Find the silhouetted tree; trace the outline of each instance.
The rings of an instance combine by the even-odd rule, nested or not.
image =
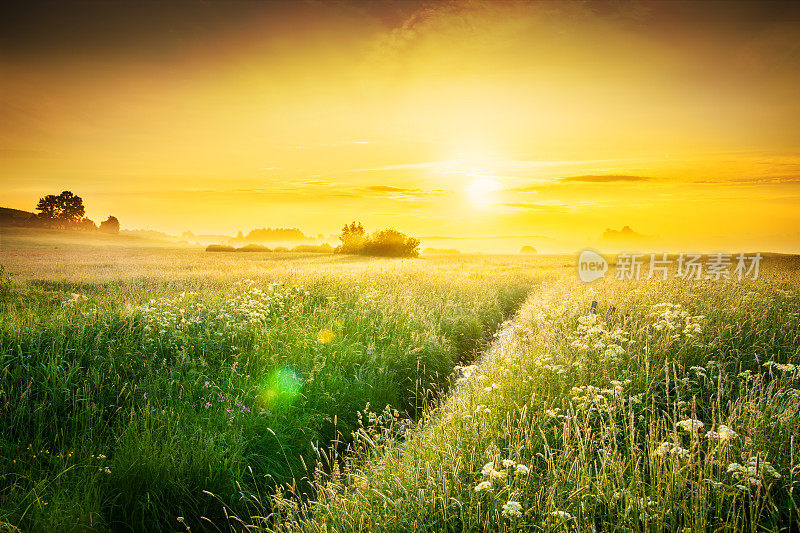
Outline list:
[[[392,228],[389,228],[375,233],[365,242],[362,254],[367,255],[391,257],[417,257],[419,254],[419,240],[408,236]]]
[[[48,221],[55,221],[57,218],[59,213],[58,208],[58,196],[54,195],[47,195],[40,199],[37,205],[38,217],[43,220]]]
[[[341,245],[337,246],[335,250],[336,253],[355,254],[361,253],[366,239],[366,233],[361,223],[357,223],[354,221],[349,226],[345,224],[342,229],[339,238]]]
[[[103,232],[111,234],[118,234],[120,228],[118,219],[113,216],[109,216],[105,221],[101,222],[99,229]]]
[[[64,191],[59,195],[48,195],[40,199],[36,209],[40,212],[39,217],[44,220],[47,221],[48,225],[59,227],[76,227],[78,223],[84,215],[85,211],[82,198],[69,191]]]
[[[335,253],[355,254],[390,257],[417,257],[419,253],[419,241],[392,228],[386,229],[367,235],[362,225],[354,222],[343,227],[339,239],[342,244],[335,249]]]
[[[98,228],[96,224],[92,220],[87,217],[83,217],[77,224],[77,229],[84,231],[96,231]]]
[[[305,235],[297,228],[261,228],[252,230],[243,238],[248,242],[279,241],[302,241],[307,239]]]

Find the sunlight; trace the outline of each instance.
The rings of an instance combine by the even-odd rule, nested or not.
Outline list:
[[[485,208],[495,204],[496,202],[495,192],[499,189],[499,184],[497,180],[481,176],[473,178],[467,185],[465,191],[467,196],[472,204],[476,207],[481,208]]]

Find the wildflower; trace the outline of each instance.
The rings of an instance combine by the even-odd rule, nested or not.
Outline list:
[[[483,466],[481,473],[485,476],[491,479],[499,479],[504,477],[505,473],[497,471],[494,467],[494,463],[490,462]]]
[[[689,451],[676,444],[666,441],[660,444],[658,448],[654,452],[654,454],[659,456],[664,457],[668,455],[673,455],[679,458],[685,457],[689,455]]]
[[[716,431],[708,431],[707,437],[711,439],[718,440],[722,444],[726,443],[732,439],[737,437],[739,435],[737,433],[727,426],[721,424]]]
[[[513,460],[507,459],[503,459],[501,463],[504,468],[509,468],[515,465],[515,463]]]
[[[728,465],[727,470],[728,473],[732,473],[735,475],[743,471],[743,468],[741,464],[737,463],[732,463]]]
[[[515,468],[517,474],[521,474],[524,475],[529,473],[530,472],[529,468],[525,465],[521,464],[517,464]]]
[[[475,486],[475,491],[477,493],[487,490],[491,490],[492,485],[490,481],[484,481]]]
[[[734,477],[742,482],[736,487],[742,490],[746,490],[750,487],[761,487],[761,479],[764,477],[770,477],[778,480],[781,476],[774,468],[771,463],[756,456],[751,456],[745,466],[735,462],[728,465],[727,472],[732,474]]]
[[[548,513],[552,516],[559,518],[563,520],[568,520],[573,518],[573,516],[569,513],[565,511],[558,510]]]
[[[702,421],[695,419],[688,419],[677,422],[677,426],[682,429],[693,434],[698,432],[704,425]]]
[[[502,508],[502,512],[503,516],[510,517],[522,517],[522,507],[520,503],[515,501],[509,500]]]

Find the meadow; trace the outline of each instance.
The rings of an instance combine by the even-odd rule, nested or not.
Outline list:
[[[316,500],[299,506],[284,496],[274,496],[269,519],[248,522],[264,530],[335,531],[798,531],[800,508],[800,331],[800,260],[772,256],[757,281],[599,281],[588,285],[578,282],[573,274],[542,284],[528,299],[512,323],[505,326],[479,364],[458,369],[460,377],[452,394],[426,413],[412,429],[388,412],[364,421],[344,468],[317,477]]]
[[[0,520],[10,530],[145,531],[228,527],[225,512],[246,516],[254,501],[267,502],[276,489],[289,486],[300,498],[313,499],[321,449],[347,453],[361,412],[388,409],[398,417],[415,420],[448,388],[454,367],[473,361],[536,285],[550,275],[547,268],[516,258],[467,256],[400,260],[370,259],[313,254],[209,254],[196,249],[151,248],[5,239],[2,251],[3,275],[0,296]]]
[[[439,256],[394,260],[313,254],[209,253],[188,249],[33,244],[5,240],[0,300],[0,521],[8,530],[145,531],[797,531],[800,500],[800,374],[800,261],[795,257],[768,256],[756,281],[576,281],[573,256]]]

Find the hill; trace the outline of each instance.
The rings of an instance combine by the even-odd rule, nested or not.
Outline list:
[[[31,220],[37,218],[34,213],[16,209],[3,207],[0,207],[0,225],[6,225],[16,226],[28,224]]]

